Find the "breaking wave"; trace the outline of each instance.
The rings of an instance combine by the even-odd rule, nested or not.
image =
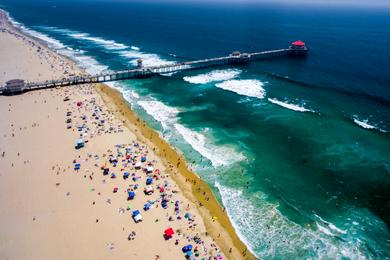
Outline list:
[[[143,60],[143,65],[146,66],[157,66],[162,65],[173,64],[174,62],[173,61],[169,61],[160,57],[160,56],[156,54],[140,52],[133,49],[134,50],[122,51],[121,50],[120,55],[125,58],[130,59],[130,64],[134,65],[132,66],[137,66],[137,62],[138,58]]]
[[[285,102],[277,100],[277,99],[268,98],[268,101],[272,103],[288,109],[291,110],[299,112],[313,112],[315,111],[306,108],[302,106],[297,105]]]
[[[307,252],[311,252],[311,258],[320,259],[365,259],[370,257],[363,253],[362,246],[360,242],[349,243],[345,241],[335,239],[331,234],[333,234],[329,229],[317,224],[318,225],[307,227],[303,227],[285,218],[279,211],[277,205],[269,203],[265,195],[259,192],[253,195],[253,202],[246,198],[242,190],[224,186],[217,182],[215,184],[221,195],[222,201],[232,222],[235,229],[240,237],[254,254],[260,259],[275,258],[293,258],[305,258]]]
[[[156,121],[160,122],[162,126],[165,130],[169,129],[169,123],[174,124],[177,120],[177,115],[178,115],[180,111],[176,108],[170,107],[159,101],[155,100],[148,101],[144,100],[136,102],[146,111],[146,113],[153,117]]]
[[[92,42],[98,45],[100,45],[109,50],[120,50],[129,48],[130,47],[121,43],[118,43],[112,40],[108,40],[98,37],[94,37],[90,35],[87,33],[69,33],[68,36],[72,37],[72,38],[84,40]]]
[[[218,82],[215,86],[222,89],[229,91],[234,92],[240,95],[262,99],[265,95],[265,91],[263,88],[263,84],[261,81],[257,80],[230,80],[219,83]]]
[[[225,70],[215,70],[208,73],[198,75],[194,76],[189,76],[183,77],[184,80],[190,83],[195,84],[204,84],[212,82],[223,81],[230,80],[236,78],[241,72],[240,70],[234,69],[229,69]]]
[[[368,120],[363,120],[359,119],[355,114],[352,119],[355,124],[365,129],[371,130],[375,130],[374,129],[384,133],[386,133],[386,131],[371,123],[370,124]]]
[[[214,167],[222,166],[226,166],[236,162],[244,160],[246,158],[242,154],[238,153],[232,148],[225,146],[216,145],[207,140],[207,138],[202,134],[194,131],[180,124],[174,124],[175,129],[176,129],[187,143],[195,150],[204,157],[208,159]]]
[[[108,66],[102,65],[92,57],[85,55],[85,51],[74,49],[65,45],[60,41],[49,36],[43,33],[30,29],[26,27],[22,24],[16,21],[11,17],[9,15],[11,23],[18,28],[24,33],[40,40],[44,42],[48,47],[56,52],[69,58],[74,61],[89,74],[97,74],[103,71],[108,69]],[[71,32],[73,31],[65,29],[61,29],[54,27],[42,27],[42,29],[51,30],[55,30],[63,32]]]
[[[23,25],[15,20],[7,13],[9,19],[13,26],[21,30],[22,32],[46,43],[49,48],[56,50],[65,48],[64,44],[57,40],[52,38],[45,34],[28,28]]]

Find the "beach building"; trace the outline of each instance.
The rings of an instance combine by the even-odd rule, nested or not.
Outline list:
[[[300,40],[296,40],[298,41],[293,42],[289,48],[290,52],[290,55],[294,55],[294,56],[298,55],[299,56],[303,56],[307,55],[308,50],[304,42]]]
[[[6,85],[4,86],[3,93],[5,95],[10,95],[19,94],[23,93],[25,85],[25,81],[21,79],[14,79],[6,82]]]

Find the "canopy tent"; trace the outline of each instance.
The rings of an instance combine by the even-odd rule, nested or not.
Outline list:
[[[136,162],[135,165],[135,169],[140,169],[142,165],[141,162]]]
[[[135,196],[135,192],[131,191],[128,191],[128,200],[133,200]]]
[[[183,252],[186,253],[192,251],[192,247],[193,248],[191,244],[184,246],[182,249]]]
[[[143,219],[141,214],[140,214],[139,210],[135,210],[132,215],[133,219],[135,222],[136,223],[140,222]]]
[[[150,203],[146,203],[145,205],[144,203],[144,208],[142,208],[146,211],[150,209],[152,205]]]
[[[146,169],[147,173],[152,173],[153,171],[153,167],[152,166],[148,166]]]
[[[154,191],[153,187],[149,185],[147,186],[146,186],[144,190],[145,194],[149,195],[153,193]]]
[[[77,139],[75,147],[77,149],[84,147],[84,140],[80,138],[81,139]]]
[[[74,170],[80,170],[81,166],[81,164],[80,163],[76,163],[74,166]]]
[[[163,199],[161,203],[161,206],[165,209],[168,207],[167,200]]]

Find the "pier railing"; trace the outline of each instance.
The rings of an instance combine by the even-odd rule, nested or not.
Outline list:
[[[163,65],[155,66],[141,67],[134,69],[118,71],[109,71],[101,73],[97,75],[73,76],[57,80],[50,80],[42,82],[31,82],[18,87],[14,86],[10,87],[6,86],[0,90],[1,94],[11,94],[22,93],[31,90],[76,85],[92,83],[100,83],[112,81],[141,78],[145,78],[160,74],[166,74],[181,71],[200,69],[218,66],[240,64],[245,64],[257,60],[274,57],[285,56],[291,53],[291,48],[287,49],[282,49],[250,53],[243,53],[235,52],[228,56],[205,59],[183,62],[172,63]]]

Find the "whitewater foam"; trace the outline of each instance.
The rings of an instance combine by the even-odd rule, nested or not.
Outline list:
[[[89,74],[94,75],[98,74],[108,69],[108,66],[103,65],[101,64],[92,57],[84,55],[83,56],[84,51],[76,51],[70,48],[66,48],[64,49],[58,50],[58,53],[62,54],[68,57],[73,60],[82,68]]]
[[[365,129],[371,130],[375,130],[374,129],[384,133],[388,132],[375,125],[371,123],[370,124],[368,120],[363,120],[359,119],[357,115],[354,115],[352,119],[355,124]]]
[[[263,84],[263,83],[258,80],[230,80],[219,83],[218,82],[215,86],[217,87],[225,90],[234,92],[240,95],[251,97],[259,98],[260,99],[264,98],[265,92],[266,91],[262,88]]]
[[[131,49],[136,51],[140,51],[140,48],[136,46],[131,46]]]
[[[202,134],[194,131],[180,124],[174,124],[175,129],[176,129],[187,143],[195,150],[204,157],[208,159],[214,167],[222,166],[226,166],[236,162],[244,160],[245,158],[241,153],[237,153],[234,149],[226,146],[220,145],[216,145],[212,143]]]
[[[146,111],[146,113],[153,117],[156,121],[160,122],[162,126],[165,130],[169,129],[169,125],[172,124],[177,121],[177,115],[178,115],[180,111],[176,108],[170,107],[161,102],[156,100],[151,100],[147,101],[145,100],[144,100],[136,102]]]
[[[265,194],[258,192],[252,195],[248,198],[241,189],[228,187],[216,182],[215,185],[221,195],[222,201],[237,233],[242,240],[255,255],[260,259],[267,258],[297,258],[298,255],[302,257],[311,251],[311,258],[326,259],[339,259],[343,258],[354,259],[364,259],[368,258],[363,252],[362,246],[359,242],[351,243],[340,240],[335,240],[330,230],[320,225],[313,226],[306,228],[299,225],[289,220],[280,213],[277,205],[268,202]]]
[[[59,41],[50,37],[49,36],[45,34],[28,28],[23,25],[15,20],[7,13],[9,19],[13,26],[20,29],[22,32],[27,34],[46,43],[48,47],[53,49],[56,50],[65,48],[65,45]]]
[[[306,108],[302,106],[297,105],[286,102],[280,101],[276,99],[268,98],[268,101],[272,103],[288,109],[291,110],[299,112],[313,112],[315,111]]]
[[[63,44],[63,43],[42,33],[28,28],[23,25],[15,20],[7,14],[12,24],[23,32],[46,43],[48,47],[58,53],[66,56],[73,60],[82,68],[89,74],[97,74],[103,71],[108,69],[108,67],[101,64],[92,57],[85,55],[84,56],[85,52],[81,50],[76,50]],[[51,30],[55,30],[65,32],[74,32],[66,29],[61,29],[54,27],[42,27],[42,29]]]
[[[107,40],[100,37],[94,37],[87,33],[68,33],[67,35],[73,38],[78,39],[89,41],[101,46],[109,50],[121,50],[129,48],[130,47],[126,45],[121,43],[118,43],[113,40]]]
[[[158,55],[156,54],[146,53],[138,51],[134,50],[123,51],[119,53],[122,57],[130,59],[130,63],[134,66],[137,66],[137,62],[138,58],[143,60],[143,65],[146,66],[153,66],[166,65],[174,63],[174,62],[163,59]]]
[[[183,80],[193,84],[206,84],[206,83],[222,81],[230,80],[237,77],[241,72],[240,70],[234,69],[227,69],[225,70],[215,70],[208,73],[198,75],[194,76],[189,76],[183,77]]]

